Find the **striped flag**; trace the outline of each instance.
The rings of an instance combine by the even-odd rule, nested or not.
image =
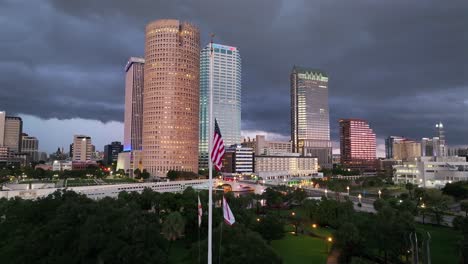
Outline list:
[[[203,210],[202,212],[202,207],[199,196],[198,197],[198,223],[199,227],[201,226],[202,218]]]
[[[226,224],[231,225],[235,223],[235,218],[224,196],[223,197],[223,214],[224,220]]]
[[[225,153],[224,144],[218,124],[215,118],[215,129],[213,137],[213,144],[211,154],[211,159],[214,165],[218,171],[220,171],[222,167],[222,159]]]

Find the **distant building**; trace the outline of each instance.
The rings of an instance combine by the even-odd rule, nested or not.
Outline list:
[[[255,156],[255,174],[256,174],[266,180],[272,179],[276,179],[279,177],[290,177],[309,176],[313,174],[318,172],[318,159],[313,157],[301,156],[297,153],[289,153],[281,156],[277,155],[273,155],[269,156],[265,155],[261,156]]]
[[[464,147],[450,147],[452,148],[448,148],[448,156],[457,156],[464,157],[468,156],[468,148]]]
[[[74,138],[73,148],[72,151],[73,155],[72,160],[75,161],[80,161],[82,162],[91,161],[92,154],[93,152],[91,140],[91,137],[83,135],[75,135]]]
[[[255,139],[245,138],[241,144],[243,146],[252,148],[256,156],[263,155],[281,155],[289,153],[292,153],[292,146],[291,142],[279,141],[267,141],[264,135],[256,135]]]
[[[388,177],[392,177],[393,175],[393,166],[402,164],[402,162],[401,160],[389,159],[378,159],[376,162],[376,171]]]
[[[21,118],[19,117],[7,116],[5,117],[4,132],[4,137],[3,146],[8,147],[10,152],[15,153],[20,153],[22,144],[21,142],[22,138],[22,133],[23,123]]]
[[[125,76],[125,103],[124,126],[124,150],[142,150],[142,138],[143,116],[143,102],[144,80],[144,65],[145,61],[143,58],[131,57],[128,61],[125,68],[126,75]]]
[[[340,127],[340,147],[341,163],[345,168],[360,170],[375,170],[376,162],[376,135],[365,120],[359,119],[342,119],[339,121]]]
[[[223,166],[222,170],[223,174],[250,174],[254,172],[254,156],[253,149],[249,147],[243,147],[239,144],[236,144],[226,148],[223,160]]]
[[[23,133],[22,138],[22,153],[24,153],[28,155],[30,160],[35,162],[39,161],[39,154],[38,150],[39,146],[39,142],[37,138],[35,137],[30,136],[27,134]]]
[[[39,152],[39,161],[47,161],[48,159],[48,154],[45,152]]]
[[[408,139],[402,139],[404,140],[400,140],[393,143],[393,156],[392,158],[396,160],[409,161],[413,161],[417,158],[421,157],[421,144],[420,142],[416,142]]]
[[[332,154],[332,161],[333,165],[337,165],[341,164],[341,155],[339,154]]]
[[[328,76],[322,71],[294,66],[290,76],[291,86],[291,129],[292,151],[307,156],[317,157],[320,166],[332,168],[332,148],[330,138],[329,109],[328,98]]]
[[[4,111],[0,111],[0,147],[3,147],[4,145],[4,140],[5,124],[6,113]]]
[[[213,43],[213,114],[217,121],[220,128],[225,146],[241,143],[241,59],[239,50],[235,47],[217,44]],[[208,151],[209,123],[209,94],[210,72],[210,45],[208,45],[201,51],[200,58],[200,95],[199,118],[199,168],[208,169]]]
[[[405,140],[405,138],[404,137],[396,136],[389,136],[389,137],[385,139],[385,145],[386,159],[393,159],[393,144],[400,141]]]
[[[104,148],[104,154],[103,163],[106,165],[111,165],[115,162],[117,162],[118,156],[119,153],[123,151],[123,146],[120,141],[115,141],[108,145],[105,145]]]
[[[448,183],[459,181],[468,181],[468,163],[464,157],[421,157],[415,161],[409,162],[402,162],[404,164],[392,166],[395,171],[394,176],[394,183],[401,184],[411,183],[416,184],[422,187],[431,188],[435,187],[440,188],[444,186]]]

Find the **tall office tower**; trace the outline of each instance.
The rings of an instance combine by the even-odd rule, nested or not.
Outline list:
[[[145,43],[144,89],[143,110],[143,138],[142,142],[143,156],[143,167],[153,176],[160,176],[165,177],[169,170],[198,172],[199,109],[199,78],[200,56],[200,33],[197,27],[189,23],[176,20],[158,20],[150,23],[146,26]]]
[[[341,164],[347,168],[353,169],[364,170],[375,169],[376,153],[376,135],[365,120],[357,119],[340,119],[339,123],[340,127],[340,144]]]
[[[448,151],[446,142],[445,137],[444,127],[442,123],[440,122],[436,124],[437,134],[438,139],[439,139],[438,143],[437,152],[433,155],[436,156],[447,156]]]
[[[241,59],[238,49],[235,47],[213,44],[213,114],[217,121],[221,131],[225,145],[229,146],[241,143]],[[199,142],[199,168],[208,169],[208,148],[209,126],[209,100],[210,66],[210,48],[208,44],[201,52],[200,63],[200,101]]]
[[[385,145],[386,159],[392,159],[394,155],[393,154],[393,144],[400,141],[405,140],[405,138],[404,137],[396,136],[389,136],[389,137],[385,139]]]
[[[3,142],[4,147],[8,147],[10,152],[14,153],[18,153],[21,152],[22,129],[23,123],[22,124],[22,119],[19,117],[6,116],[5,118],[4,133],[4,144]]]
[[[292,71],[290,78],[291,78],[291,129],[292,151],[307,156],[317,157],[320,167],[332,167],[332,150],[330,138],[329,112],[328,95],[328,77],[324,72],[295,66]]]
[[[75,161],[87,161],[91,160],[91,158],[93,150],[92,151],[91,137],[83,135],[76,135],[74,136],[73,149],[73,156],[72,160]]]
[[[131,57],[128,61],[125,68],[126,75],[125,78],[125,103],[124,126],[124,150],[142,150],[142,134],[143,112],[143,101],[144,79],[144,65],[145,61],[143,58]]]
[[[103,163],[106,165],[112,165],[112,163],[117,162],[118,156],[119,153],[123,151],[123,146],[120,141],[115,141],[108,145],[105,145],[104,148],[104,152]]]
[[[4,143],[4,137],[5,127],[5,123],[6,113],[4,111],[0,111],[0,147],[3,147]]]
[[[28,134],[24,133],[22,135],[22,153],[24,153],[28,154],[32,162],[33,161],[39,161],[39,154],[38,150],[39,142],[37,138],[35,137],[29,136]]]

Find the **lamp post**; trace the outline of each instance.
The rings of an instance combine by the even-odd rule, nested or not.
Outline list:
[[[327,240],[327,253],[329,253],[331,246],[331,245],[333,241],[332,237],[328,237]]]
[[[381,199],[381,192],[382,194],[381,190],[378,190],[379,199]]]
[[[346,187],[347,191],[347,194],[349,197],[350,193],[350,187],[348,186]]]
[[[328,194],[327,196],[328,190],[326,188],[325,191],[324,190],[326,198],[328,198]]]
[[[361,203],[362,195],[360,194],[358,194],[359,203]]]

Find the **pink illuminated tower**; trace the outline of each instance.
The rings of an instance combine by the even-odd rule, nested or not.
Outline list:
[[[370,127],[367,121],[360,119],[340,119],[339,123],[340,125],[340,143],[341,161],[342,165],[349,169],[366,170],[370,170],[375,169],[376,151],[376,135]]]

